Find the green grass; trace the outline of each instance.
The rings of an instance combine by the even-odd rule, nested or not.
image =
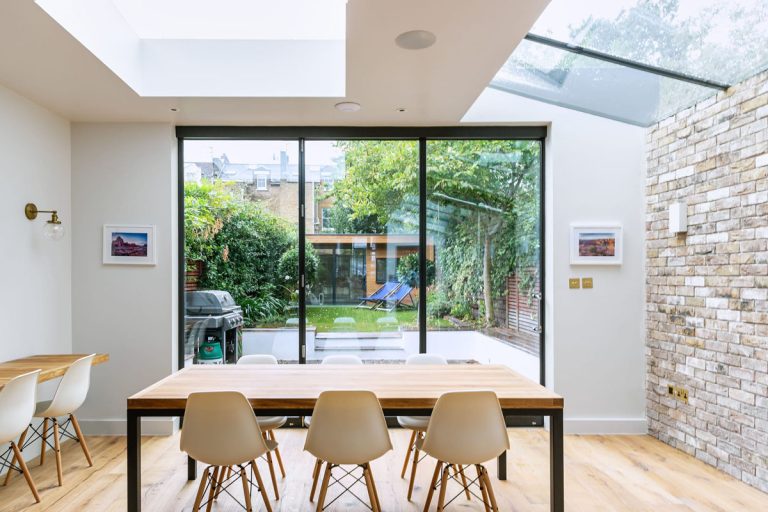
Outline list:
[[[313,306],[307,305],[307,325],[316,328],[318,332],[377,332],[385,330],[393,330],[399,328],[405,330],[417,330],[418,322],[416,309],[399,309],[390,313],[352,306]],[[429,318],[429,327],[442,328],[453,326],[448,320]],[[285,322],[272,322],[259,324],[253,327],[285,327]],[[354,319],[354,324],[348,323],[338,324],[333,322],[338,318],[345,317]],[[377,323],[377,320],[386,317],[393,318],[398,323],[385,324]]]
[[[397,310],[390,313],[351,306],[307,306],[307,324],[316,327],[318,332],[324,332],[344,330],[359,332],[374,332],[393,328],[397,326],[404,329],[417,329],[417,311],[412,309]],[[355,324],[334,324],[334,320],[341,317],[354,318]],[[384,317],[394,318],[398,324],[385,325],[380,324],[376,321]]]

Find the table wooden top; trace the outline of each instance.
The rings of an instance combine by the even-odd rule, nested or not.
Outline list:
[[[20,375],[37,370],[42,370],[38,378],[38,382],[42,382],[54,379],[63,376],[69,366],[77,360],[90,354],[52,354],[50,355],[36,355],[10,361],[0,362],[0,389],[10,380]],[[109,354],[96,354],[93,360],[93,365],[101,364],[109,360]]]
[[[256,409],[312,409],[320,393],[325,390],[365,389],[375,393],[384,409],[431,409],[440,395],[448,391],[467,390],[494,390],[504,409],[563,409],[563,398],[548,389],[502,365],[409,365],[399,364],[351,365],[295,365],[201,365],[186,368],[156,383],[127,399],[129,409],[184,409],[189,394],[193,392],[233,390],[242,392]]]

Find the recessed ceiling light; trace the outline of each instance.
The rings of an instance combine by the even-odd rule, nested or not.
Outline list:
[[[179,109],[177,108],[170,108],[170,111],[173,112],[178,112]]]
[[[406,108],[400,107],[401,108],[396,108],[396,111],[401,113],[405,113],[407,110]]]
[[[396,37],[395,42],[399,47],[410,50],[418,50],[427,48],[433,45],[436,41],[436,35],[430,31],[422,30],[413,30],[402,33]]]
[[[361,104],[354,102],[341,102],[334,105],[336,109],[342,112],[358,112],[361,108]]]

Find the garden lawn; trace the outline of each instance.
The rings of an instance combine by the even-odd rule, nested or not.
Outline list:
[[[343,327],[359,332],[376,332],[382,330],[391,330],[395,325],[394,323],[390,325],[377,323],[377,320],[386,317],[392,317],[397,320],[397,324],[401,329],[416,330],[418,324],[417,311],[413,309],[400,309],[390,313],[363,308],[357,308],[353,306],[311,306],[307,305],[307,325],[316,327],[318,332],[328,332]],[[451,325],[448,321],[441,319],[430,319],[429,323],[430,327],[447,327]],[[346,317],[354,319],[354,328],[347,324],[341,326],[334,324],[334,320],[341,317]]]

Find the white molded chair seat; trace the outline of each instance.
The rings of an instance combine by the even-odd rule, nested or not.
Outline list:
[[[333,468],[343,465],[356,465],[362,468],[365,481],[372,509],[377,512],[381,509],[369,463],[392,449],[384,415],[376,395],[369,391],[346,391],[325,391],[320,394],[314,409],[313,420],[308,431],[304,449],[315,456],[320,466],[325,462],[326,466],[317,505],[317,512],[322,511]],[[314,496],[315,485],[314,483],[309,500]]]
[[[469,486],[466,482],[463,471],[464,467],[475,465],[485,507],[497,512],[498,508],[490,479],[483,463],[497,457],[509,448],[509,440],[503,415],[497,396],[493,391],[463,391],[443,394],[438,400],[434,408],[424,441],[419,443],[420,449],[437,460],[436,467],[426,500],[425,511],[429,508],[433,494],[436,488],[438,476],[441,475],[440,492],[438,503],[438,510],[442,510],[445,502],[445,490],[450,476],[449,472],[452,467],[455,472],[461,472],[465,492],[469,495]]]
[[[208,490],[208,510],[211,503],[228,484],[229,474],[225,477],[224,472],[234,467],[238,468],[237,477],[242,480],[244,497],[247,510],[251,511],[250,482],[245,469],[249,466],[255,478],[267,510],[271,512],[271,506],[255,461],[276,447],[278,443],[264,438],[250,404],[242,393],[231,391],[192,393],[188,396],[179,448],[191,457],[208,465],[201,480],[196,497],[193,510],[197,511],[201,507],[206,489]],[[215,435],[224,431],[227,435]]]
[[[419,452],[421,448],[419,441],[423,440],[423,436],[429,426],[430,416],[398,416],[397,419],[399,425],[403,428],[412,430],[406,455],[401,472],[401,478],[405,477],[411,455],[413,454],[413,459],[408,491],[407,498],[410,502],[412,496],[417,468],[419,461]],[[405,365],[444,365],[448,364],[446,358],[437,354],[424,353],[426,354],[413,354],[406,359]]]
[[[331,355],[327,356],[322,360],[320,364],[329,364],[352,365],[362,365],[363,363],[362,359],[355,355],[347,354],[343,354],[339,355]],[[309,427],[311,425],[312,417],[308,416],[303,418],[303,422],[305,427]]]
[[[8,483],[11,474],[18,470],[23,474],[36,502],[40,503],[40,497],[18,445],[14,440],[22,434],[19,444],[23,445],[23,437],[33,416],[36,399],[38,378],[40,371],[36,370],[13,378],[0,390],[0,445],[10,444],[9,448],[0,454],[0,458],[5,462],[11,457],[11,466],[8,470],[4,485]],[[18,463],[18,468],[13,467]]]
[[[274,448],[269,450],[266,454],[267,461],[274,490],[276,499],[279,499],[279,492],[271,452],[274,451],[282,477],[285,478],[286,474],[281,455],[277,443],[274,431],[287,423],[287,417],[283,416],[257,416],[257,421],[266,441],[275,443]],[[276,357],[270,354],[251,354],[242,356],[237,362],[238,365],[278,365],[279,363]]]
[[[27,429],[22,435],[20,442],[23,449],[41,438],[40,465],[44,464],[49,441],[49,424],[52,424],[53,446],[56,462],[58,485],[63,485],[63,469],[60,443],[63,436],[75,438],[80,445],[89,466],[93,467],[93,460],[75,414],[85,401],[89,390],[92,365],[95,354],[82,357],[72,363],[67,369],[59,384],[52,400],[38,402],[35,407],[34,417],[43,420],[41,433],[30,424]],[[31,428],[34,434],[30,439],[26,439],[27,433]],[[74,434],[67,431],[70,423],[74,429]],[[64,422],[60,423],[58,417],[69,417]]]

